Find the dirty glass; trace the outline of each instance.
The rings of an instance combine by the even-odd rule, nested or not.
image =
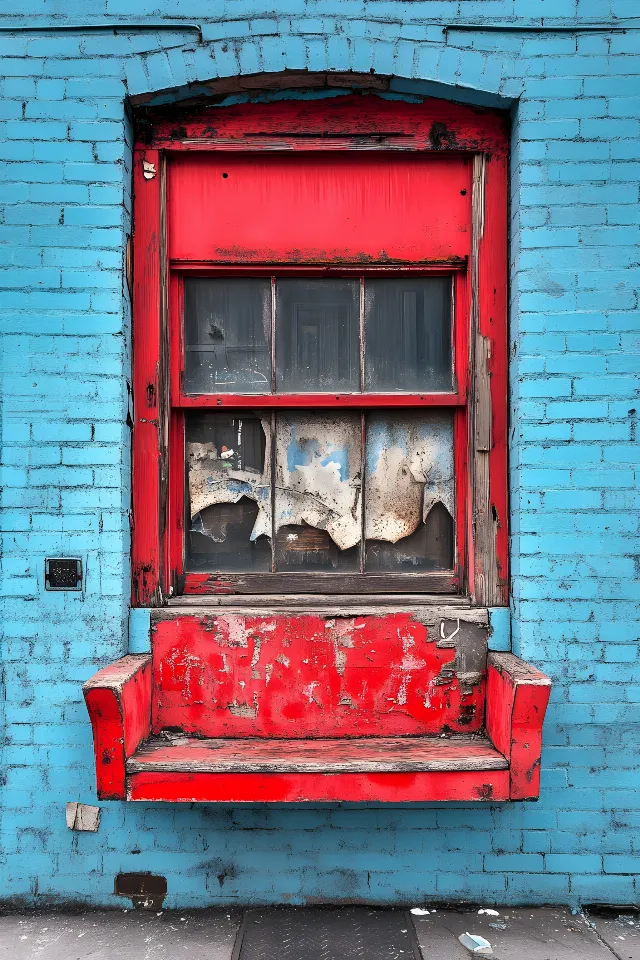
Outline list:
[[[449,411],[414,412],[372,413],[366,421],[365,512],[365,570],[369,572],[425,572],[452,569],[454,562],[454,494],[453,416]]]
[[[360,390],[359,353],[359,281],[342,279],[283,279],[276,282],[276,390],[298,392],[356,391]]]
[[[251,414],[203,413],[188,414],[185,430],[186,460],[186,545],[185,568],[189,571],[269,571],[271,567],[271,482],[269,465],[270,421]]]
[[[186,393],[215,393],[219,392],[268,393],[271,389],[270,331],[271,327],[271,279],[238,278],[232,279],[186,278],[184,284],[184,331],[185,348],[184,389]]]
[[[443,391],[452,389],[451,303],[452,299],[452,283],[449,277],[365,279],[365,391]]]
[[[361,514],[361,492],[362,434],[360,413],[337,415],[326,413],[310,414],[288,412],[277,416],[275,436],[275,490],[276,570],[285,572],[300,571],[360,571]]]

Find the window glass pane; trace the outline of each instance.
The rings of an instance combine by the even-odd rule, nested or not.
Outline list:
[[[327,414],[302,414],[292,413],[278,414],[276,423],[275,484],[276,570],[281,571],[359,571],[359,544],[361,540],[361,417],[355,413],[338,416]]]
[[[365,280],[365,390],[370,391],[443,391],[452,389],[451,307],[452,283],[449,277],[430,277],[426,278],[383,279]]]
[[[283,279],[276,282],[276,391],[311,392],[358,391],[360,387],[359,362],[359,281],[325,279],[319,280],[299,279]]]
[[[269,279],[224,279],[186,278],[184,284],[185,348],[184,390],[188,393],[271,393],[270,331],[271,327],[271,284]]]
[[[186,467],[187,471],[185,515],[186,519],[186,569],[192,571],[269,571],[271,567],[271,518],[270,421],[250,414],[196,413],[188,416],[186,422]]]
[[[365,510],[365,571],[409,572],[451,570],[454,563],[454,495],[453,417],[450,412],[438,411],[417,413],[397,411],[393,413],[376,413],[367,417],[366,431]]]

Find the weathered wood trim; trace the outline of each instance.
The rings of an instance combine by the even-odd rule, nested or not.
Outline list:
[[[501,257],[506,257],[506,207],[503,203],[503,186],[492,167],[491,191],[487,190],[489,165],[498,161],[479,152],[473,159],[472,196],[471,319],[470,355],[469,464],[471,500],[470,582],[476,603],[502,607],[508,603],[506,540],[507,508],[506,442],[506,263],[502,264]],[[492,233],[486,237],[488,222]],[[501,527],[502,535],[498,544],[498,532]]]
[[[508,763],[486,737],[400,737],[320,739],[202,739],[175,734],[150,737],[127,762],[127,773],[157,772],[176,773],[339,773],[496,770],[508,769]]]
[[[488,656],[488,663],[502,676],[507,675],[514,686],[527,685],[551,687],[552,683],[551,679],[532,665],[513,654],[506,652],[490,652]]]
[[[159,312],[160,331],[159,336],[158,393],[158,428],[160,493],[158,506],[159,512],[159,529],[161,552],[160,589],[163,595],[168,595],[171,581],[169,566],[169,506],[170,492],[169,485],[170,447],[169,434],[171,418],[170,397],[170,353],[168,269],[167,246],[167,218],[166,214],[167,200],[166,189],[167,185],[166,154],[161,150],[159,157],[159,280],[160,287]]]
[[[187,574],[185,578],[184,595],[248,594],[280,594],[288,590],[297,594],[385,593],[398,594],[422,592],[436,594],[456,594],[458,589],[458,579],[452,574],[318,574],[308,573],[279,574],[267,573],[245,574]]]
[[[473,622],[488,624],[488,608],[473,608],[466,597],[450,596],[444,603],[441,595],[404,594],[400,597],[390,594],[361,595],[356,593],[344,595],[257,594],[248,596],[236,595],[177,597],[169,598],[165,607],[151,609],[151,620],[172,619],[180,615],[202,615],[222,609],[233,609],[243,613],[252,608],[263,614],[271,610],[280,612],[290,610],[306,612],[317,611],[356,610],[364,615],[374,613],[378,610],[387,612],[401,608],[426,607],[435,618],[439,616],[461,615]]]
[[[151,699],[152,687],[150,655],[129,655],[99,671],[83,685],[83,691],[93,730],[96,771],[97,794],[100,799],[125,799],[125,772],[126,760],[149,734],[151,729]]]
[[[183,616],[202,618],[236,613],[245,616],[277,616],[289,614],[350,617],[357,616],[387,616],[391,612],[410,611],[420,622],[434,626],[448,620],[488,628],[488,612],[486,608],[472,608],[454,604],[424,604],[421,597],[409,598],[405,595],[399,598],[377,598],[370,606],[365,598],[355,596],[345,597],[337,595],[318,598],[287,596],[274,598],[265,595],[246,598],[231,597],[218,599],[225,602],[210,602],[186,603],[187,598],[176,598],[177,604],[151,610],[151,623],[175,620]],[[439,641],[439,646],[447,648],[447,643]],[[455,642],[451,642],[448,646],[455,647]]]
[[[192,273],[216,276],[222,274],[227,276],[231,267],[235,275],[270,276],[276,273],[280,277],[298,276],[339,277],[384,276],[390,274],[394,277],[411,276],[446,276],[465,272],[469,263],[467,256],[445,260],[431,259],[409,262],[362,263],[343,261],[333,263],[324,261],[315,262],[311,261],[303,265],[274,261],[266,263],[236,264],[230,265],[228,261],[209,259],[188,260],[177,258],[170,258],[170,266],[186,274]]]
[[[301,89],[315,89],[325,87],[351,87],[384,91],[388,90],[391,77],[387,76],[346,72],[340,73],[313,72],[294,70],[286,70],[276,73],[261,73],[226,77],[187,85],[188,89],[194,88],[194,97],[180,101],[179,107],[199,106],[209,98],[225,97],[231,94],[262,90]],[[139,107],[153,101],[158,95],[158,91],[131,96],[132,106]]]
[[[160,163],[159,152],[138,145],[134,152],[134,173],[135,230],[133,244],[134,273],[133,279],[133,446],[132,547],[132,601],[135,606],[150,606],[161,602],[160,578],[161,560],[159,514],[160,488],[159,425],[159,384],[158,367],[160,352],[160,182],[158,174]]]
[[[508,758],[510,766],[510,800],[537,799],[539,795],[543,721],[550,694],[551,680],[537,669],[512,654],[491,652],[488,657],[485,722],[487,732],[495,747]]]
[[[476,108],[435,98],[427,98],[420,105],[369,97],[364,108],[362,95],[356,93],[330,101],[325,109],[320,108],[311,116],[306,103],[241,104],[221,110],[216,106],[201,106],[197,109],[185,103],[171,107],[146,108],[138,113],[138,136],[149,145],[174,151],[203,150],[321,151],[328,152],[345,149],[371,151],[419,151],[438,154],[484,151],[506,153],[508,144],[506,115],[490,110],[480,111]],[[269,82],[282,85],[282,75],[272,75],[268,81],[262,77],[225,78],[214,82],[216,90],[233,89],[237,92],[261,87]],[[337,75],[328,74],[317,86],[333,86]],[[348,74],[347,86],[359,85],[353,79],[356,75]],[[309,85],[317,78],[307,73],[303,80]],[[363,109],[367,109],[367,123],[362,122]],[[372,85],[379,83],[382,78],[375,77]],[[209,96],[219,95],[211,89]]]
[[[94,689],[106,689],[111,690],[121,695],[126,684],[141,670],[151,662],[150,654],[129,654],[100,670],[82,684],[82,688],[84,693]]]
[[[229,773],[172,773],[154,772],[133,774],[127,777],[127,799],[133,801],[256,803],[261,802],[389,802],[394,803],[417,802],[501,802],[509,799],[509,772],[505,770],[453,772],[438,771],[374,773],[301,774]]]

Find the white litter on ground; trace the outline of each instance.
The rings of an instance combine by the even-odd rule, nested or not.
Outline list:
[[[412,915],[421,916],[429,915],[430,911],[427,909],[418,907],[410,908],[410,912]]]
[[[474,955],[483,956],[493,956],[493,950],[490,943],[482,936],[475,934],[470,934],[468,932],[459,936],[459,942]]]
[[[496,916],[500,916],[499,911],[493,909],[486,908],[478,910],[478,915]]]

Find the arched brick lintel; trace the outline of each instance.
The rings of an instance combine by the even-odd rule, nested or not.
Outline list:
[[[185,106],[224,104],[239,98],[251,99],[288,92],[294,95],[308,93],[335,95],[342,92],[361,91],[391,98],[406,99],[434,97],[481,107],[508,109],[514,104],[515,98],[493,92],[436,81],[370,73],[329,71],[283,70],[284,71],[242,74],[192,81],[179,86],[130,94],[129,101],[132,107],[138,110],[179,104]]]

